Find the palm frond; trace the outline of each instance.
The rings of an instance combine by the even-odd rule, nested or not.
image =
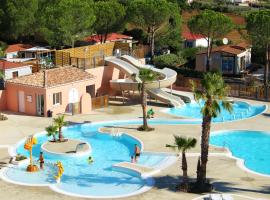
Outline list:
[[[174,150],[178,147],[175,145],[166,144],[166,147],[170,148]]]
[[[45,129],[47,133],[47,136],[51,136],[56,134],[57,132],[58,127],[53,125],[51,125],[45,128]]]
[[[222,101],[222,105],[224,109],[228,111],[230,114],[231,112],[232,114],[233,110],[232,102],[228,101]]]
[[[187,138],[187,144],[185,150],[187,150],[195,147],[197,142],[196,138]]]
[[[220,114],[221,110],[221,109],[220,105],[217,99],[215,99],[212,103],[212,109],[211,107],[213,115],[216,115],[213,117],[215,117]]]
[[[195,84],[193,82],[192,89],[195,99],[198,103],[202,99],[205,103],[201,110],[202,115],[205,116],[207,115],[213,117],[217,117],[220,113],[221,111],[220,102],[223,102],[226,97],[228,92],[228,88],[225,83],[220,73],[209,72],[204,74],[203,78],[201,81],[202,90],[197,89]],[[227,105],[226,104],[224,108],[229,110],[230,112],[231,108]]]
[[[174,144],[172,145],[166,144],[166,147],[172,148],[173,150],[177,149],[179,151],[184,151],[192,148],[195,147],[197,140],[194,138],[190,138],[174,135]]]

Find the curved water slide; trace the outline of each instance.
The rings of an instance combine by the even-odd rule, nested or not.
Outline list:
[[[124,56],[120,59],[115,57],[109,57],[105,58],[106,65],[114,67],[124,72],[128,77],[124,79],[110,80],[110,85],[112,89],[120,91],[130,90],[134,91],[138,90],[139,84],[141,81],[138,76],[140,68],[150,68],[155,71],[161,74],[163,78],[159,80],[147,83],[146,84],[147,93],[152,97],[163,102],[171,105],[175,107],[178,107],[184,104],[181,98],[170,94],[162,90],[161,88],[169,87],[176,81],[177,73],[173,70],[166,68],[161,70],[149,65],[145,65],[141,64],[138,60],[130,56]]]

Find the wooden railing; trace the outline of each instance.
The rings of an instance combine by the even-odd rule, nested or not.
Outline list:
[[[227,83],[228,87],[229,85],[229,90],[228,92],[231,97],[247,98],[256,100],[269,101],[270,101],[270,87],[266,88],[263,86],[249,86],[241,84],[233,83]],[[196,78],[182,77],[178,77],[175,89],[183,90],[187,91],[191,91],[191,86],[190,81],[192,80],[199,88],[200,86],[200,79]]]
[[[119,49],[122,51],[129,51],[129,44],[127,43],[116,42],[112,42],[110,43],[98,44],[72,48],[68,49],[58,50],[56,50],[55,55],[55,65],[58,66],[63,66],[72,65],[81,68],[93,68],[99,66],[103,66],[104,64],[104,58],[108,56],[113,56],[114,54],[115,49]]]
[[[103,96],[101,96],[93,98],[92,99],[92,109],[102,108],[103,107],[107,107],[109,103],[109,96],[107,95]]]

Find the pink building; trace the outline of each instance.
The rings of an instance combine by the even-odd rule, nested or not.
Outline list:
[[[95,76],[92,75],[77,68],[71,67],[65,67],[61,68],[57,68],[40,72],[33,74],[16,78],[6,82],[6,108],[11,111],[23,113],[31,115],[46,116],[49,110],[53,112],[53,114],[64,113],[89,113],[91,110],[91,97],[87,90],[92,93],[91,88],[95,91],[94,83],[95,85]]]
[[[118,69],[108,66],[102,66],[84,71],[75,67],[67,66],[69,67],[61,67],[38,72],[33,74],[19,77],[6,81],[6,86],[5,90],[0,90],[0,110],[10,110],[8,111],[23,113],[28,115],[47,116],[49,111],[53,111],[53,115],[65,113],[69,113],[76,114],[80,113],[85,114],[90,113],[92,109],[92,98],[102,95],[112,94],[110,87],[109,80],[116,79],[123,77],[123,74]]]

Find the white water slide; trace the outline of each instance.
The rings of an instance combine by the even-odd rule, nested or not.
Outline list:
[[[142,82],[138,76],[140,68],[150,68],[154,71],[159,73],[164,77],[161,79],[156,81],[150,82],[146,84],[147,93],[152,97],[158,100],[171,105],[175,107],[178,107],[184,104],[183,100],[179,97],[175,96],[164,91],[162,89],[170,86],[176,81],[177,75],[175,71],[168,68],[165,68],[161,70],[154,67],[150,65],[144,65],[138,60],[130,56],[126,55],[119,58],[113,57],[109,57],[105,58],[106,65],[115,67],[124,72],[128,77],[125,79],[118,79],[110,81],[110,85],[112,89],[120,91],[134,91],[138,90],[138,84]]]

